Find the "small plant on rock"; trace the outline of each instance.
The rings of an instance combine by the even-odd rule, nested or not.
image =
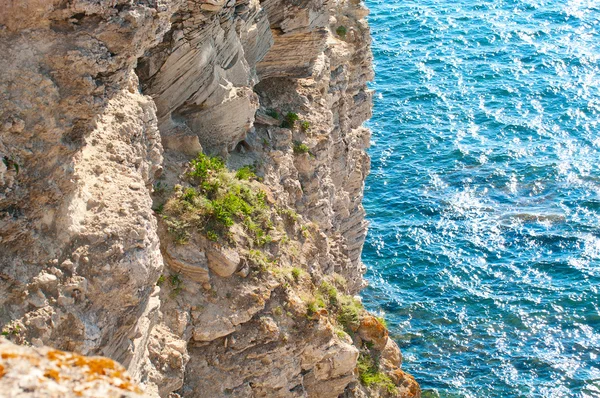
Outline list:
[[[275,119],[279,120],[280,116],[278,112],[277,111],[273,109],[270,109],[266,111],[266,115],[267,115]]]
[[[305,154],[310,152],[310,148],[305,144],[300,142],[296,142],[294,143],[293,152],[296,154]]]
[[[378,363],[369,355],[362,352],[359,356],[357,363],[357,367],[359,372],[359,379],[361,383],[367,387],[374,387],[385,388],[389,394],[393,394],[397,391],[396,386],[390,377],[384,373],[380,371]]]
[[[326,281],[323,281],[320,286],[319,290],[328,300],[330,305],[336,305],[338,301],[338,292],[336,288],[331,284]]]
[[[342,296],[339,300],[339,310],[337,318],[338,323],[343,326],[346,331],[348,331],[359,326],[361,315],[364,311],[364,308],[360,302],[356,299],[350,296]]]
[[[306,314],[309,318],[315,314],[321,309],[326,307],[325,303],[320,295],[318,295],[306,302]]]
[[[288,112],[285,117],[280,127],[292,129],[294,127],[295,123],[295,122],[299,120],[299,116],[295,113],[291,112]]]
[[[171,274],[169,277],[169,282],[172,288],[170,295],[173,298],[179,295],[179,294],[183,288],[183,281],[180,274]]]
[[[293,277],[294,281],[298,282],[299,279],[302,272],[300,268],[294,267],[291,271],[292,279]]]
[[[242,180],[248,180],[255,179],[256,177],[255,171],[253,167],[251,166],[245,166],[237,170],[235,175],[237,179]]]
[[[345,26],[341,25],[337,27],[336,31],[337,35],[341,37],[341,38],[345,38],[347,33],[347,29]]]
[[[19,174],[20,168],[18,163],[11,158],[7,157],[9,156],[4,156],[2,160],[7,169],[9,170],[12,168],[15,170],[16,174]]]
[[[301,123],[301,127],[302,131],[307,132],[310,128],[310,123],[307,121],[302,121]]]

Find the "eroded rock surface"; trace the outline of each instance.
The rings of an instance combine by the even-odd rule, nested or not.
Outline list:
[[[418,383],[400,370],[401,354],[382,324],[364,311],[354,297],[363,285],[360,256],[366,232],[362,200],[364,180],[369,170],[369,131],[361,125],[371,115],[371,93],[365,84],[373,77],[366,7],[356,0],[297,0],[21,1],[0,1],[0,120],[0,323],[6,336],[15,343],[73,351],[83,355],[103,355],[122,363],[146,395],[166,397],[238,396],[295,397],[380,396],[419,397]],[[222,157],[225,171],[208,186],[191,177],[197,152]],[[229,216],[223,212],[225,189],[231,189],[235,198],[251,194],[260,208],[255,220],[244,204]],[[383,372],[385,383],[373,384],[364,381],[358,363],[368,357],[372,372]],[[11,371],[0,377],[0,386],[14,382],[19,364],[10,361]],[[100,378],[96,387],[110,396],[114,383]],[[211,224],[230,216],[236,219],[220,230]],[[235,174],[247,165],[251,177]],[[59,391],[62,382],[43,379]],[[36,349],[35,355],[47,355],[49,349]]]

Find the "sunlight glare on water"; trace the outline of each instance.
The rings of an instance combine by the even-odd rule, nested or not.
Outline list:
[[[371,226],[363,254],[370,286],[362,293],[368,308],[386,313],[391,332],[404,353],[403,369],[415,376],[429,397],[600,397],[600,0],[456,0],[368,0],[376,75],[373,117],[368,126],[373,130],[372,173],[366,182],[365,205]]]

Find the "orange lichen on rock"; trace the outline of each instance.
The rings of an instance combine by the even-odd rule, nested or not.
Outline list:
[[[55,369],[47,369],[44,374],[44,377],[51,378],[58,382],[59,380],[60,382],[60,377],[59,372]]]
[[[387,342],[388,336],[388,332],[385,326],[375,317],[371,315],[367,315],[361,319],[360,326],[358,330],[358,335],[364,340],[373,343],[376,349],[379,351],[383,350]]]
[[[413,376],[404,372],[399,369],[397,369],[390,372],[389,374],[394,382],[398,387],[402,397],[411,398],[416,398],[421,396],[421,390],[419,385]]]
[[[113,360],[102,357],[87,357],[79,354],[57,350],[47,347],[32,347],[16,345],[0,336],[0,396],[33,396],[62,397],[114,397],[127,398],[138,397],[143,394],[142,390],[136,386],[123,366]]]
[[[3,352],[1,355],[1,358],[6,360],[7,359],[16,358],[18,355],[14,353]]]
[[[100,380],[106,381],[115,386],[121,389],[138,393],[142,393],[141,389],[131,383],[130,377],[124,374],[125,370],[121,365],[110,359],[102,357],[88,357],[73,353],[56,350],[52,350],[47,353],[47,358],[55,363],[60,367],[82,368],[88,382]]]

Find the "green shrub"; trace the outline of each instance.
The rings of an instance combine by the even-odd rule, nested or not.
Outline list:
[[[252,166],[245,166],[239,169],[238,169],[235,175],[237,179],[242,180],[251,180],[256,178],[256,175]]]
[[[337,35],[343,38],[345,38],[347,33],[347,29],[345,26],[341,25],[342,26],[338,26],[336,30]]]
[[[298,213],[294,210],[289,208],[278,208],[278,213],[282,216],[284,216],[294,222],[298,222],[297,221],[299,217]]]
[[[8,171],[9,170],[12,168],[15,170],[16,174],[19,174],[20,168],[19,164],[11,158],[7,157],[9,156],[4,156],[2,160]]]
[[[301,273],[302,272],[300,268],[295,267],[291,269],[291,274],[293,278],[296,282],[299,280]]]
[[[158,279],[156,283],[157,286],[161,286],[164,282],[166,280],[165,276],[161,274]]]
[[[352,330],[353,327],[358,327],[360,322],[361,315],[364,309],[361,303],[357,300],[350,296],[342,296],[339,300],[339,310],[337,318],[338,322],[347,330]]]
[[[310,317],[311,316],[315,314],[319,309],[324,308],[326,307],[325,302],[324,302],[322,297],[317,295],[306,303],[306,315]]]
[[[396,391],[396,386],[389,376],[379,370],[378,364],[367,354],[361,353],[359,356],[357,363],[357,367],[359,372],[359,379],[362,384],[368,387],[376,387],[385,388],[390,394],[394,394]]]
[[[206,233],[207,238],[212,241],[218,241],[219,237],[217,233],[211,230],[208,230]]]
[[[291,112],[288,112],[285,117],[281,125],[281,127],[286,128],[293,128],[295,124],[295,122],[299,120],[299,116],[295,113]]]
[[[337,327],[334,327],[335,332],[338,337],[345,340],[348,335],[344,330]]]
[[[345,290],[347,287],[347,282],[345,278],[341,275],[337,273],[334,273],[333,276],[333,280],[335,284],[339,288],[343,290]]]
[[[249,250],[247,257],[248,261],[257,266],[260,270],[264,272],[268,270],[269,268],[274,262],[269,260],[265,253],[258,250]]]
[[[217,157],[210,157],[200,152],[196,158],[190,162],[192,169],[188,174],[189,177],[200,182],[206,180],[209,174],[219,172],[225,168],[223,160]]]
[[[280,116],[278,112],[277,111],[273,109],[270,109],[266,111],[266,115],[267,115],[275,119],[279,120]]]
[[[310,129],[310,123],[307,121],[302,121],[301,123],[301,127],[302,131],[306,132],[307,131]]]
[[[183,281],[180,274],[171,274],[169,277],[169,282],[172,288],[172,290],[170,294],[171,297],[175,297],[180,293],[183,288]]]
[[[323,281],[320,286],[319,290],[328,300],[331,305],[336,305],[338,301],[338,292],[336,288],[332,285],[329,283],[325,281]]]
[[[157,182],[153,184],[153,193],[156,195],[161,195],[167,191],[168,189],[168,185],[160,181],[157,181]]]
[[[294,143],[293,152],[296,154],[303,154],[308,153],[310,152],[310,148],[305,144],[300,142],[296,142]]]
[[[376,316],[376,318],[387,330],[387,323],[386,319],[382,316]]]
[[[176,218],[171,218],[163,215],[168,232],[173,236],[177,244],[184,244],[188,242],[190,235],[188,230],[191,225],[187,222]]]

